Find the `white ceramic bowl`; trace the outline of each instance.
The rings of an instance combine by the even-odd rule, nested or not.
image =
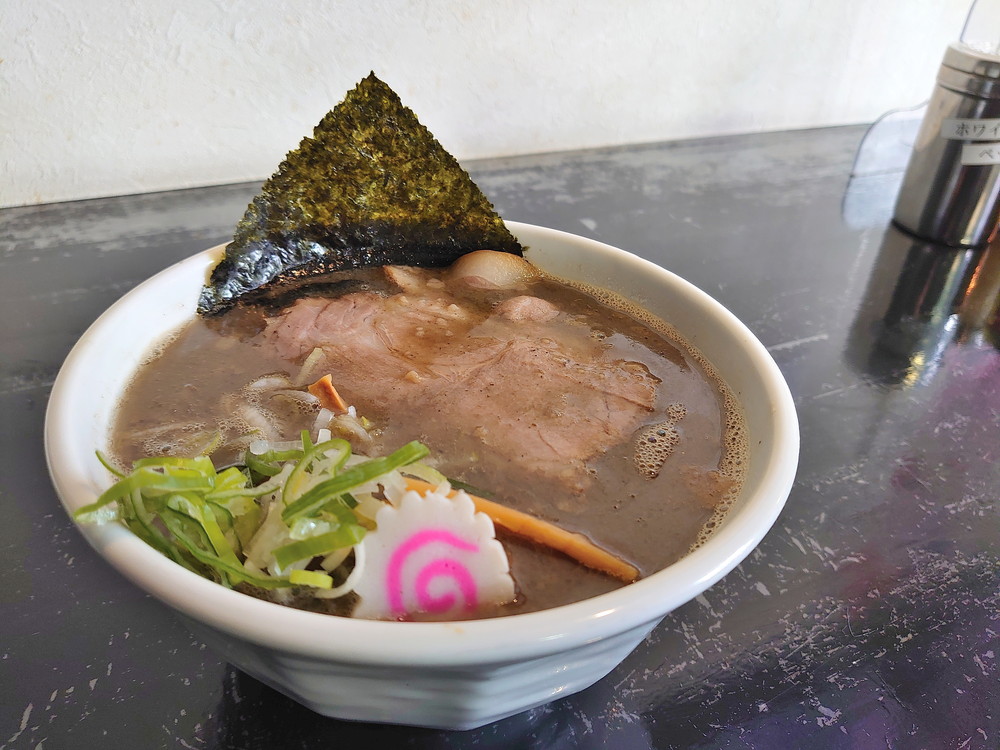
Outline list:
[[[479,726],[586,688],[613,669],[667,613],[704,591],[741,562],[772,526],[790,491],[798,459],[798,426],[790,393],[776,365],[752,333],[719,303],[677,276],[619,249],[570,234],[529,225],[509,223],[533,262],[561,277],[589,282],[621,293],[670,322],[711,361],[744,405],[751,451],[746,483],[732,511],[705,545],[673,565],[641,581],[592,599],[545,611],[489,620],[454,623],[406,623],[353,620],[305,612],[250,598],[205,580],[164,558],[120,525],[80,527],[90,543],[114,566],[135,583],[176,610],[193,632],[229,662],[321,714],[348,719],[461,729]],[[70,353],[54,385],[46,418],[45,443],[50,474],[64,506],[71,512],[92,501],[109,483],[109,477],[95,459],[94,449],[104,446],[113,408],[130,375],[155,341],[193,317],[199,289],[222,250],[216,247],[174,265],[132,290],[96,321]]]

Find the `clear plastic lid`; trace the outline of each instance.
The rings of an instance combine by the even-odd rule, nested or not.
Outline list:
[[[1000,0],[974,0],[969,12],[959,41],[949,45],[944,55],[943,64],[948,68],[983,78],[1000,79]]]
[[[991,56],[1000,57],[1000,0],[974,0],[966,20],[960,39],[961,44],[976,52]]]

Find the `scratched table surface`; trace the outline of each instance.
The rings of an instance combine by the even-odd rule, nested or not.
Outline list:
[[[129,584],[90,549],[63,512],[48,479],[42,447],[43,416],[52,381],[72,344],[107,306],[140,281],[178,260],[226,239],[258,185],[244,184],[0,210],[0,555],[0,748],[260,748],[400,747],[421,748],[1000,748],[1000,355],[995,306],[1000,279],[998,253],[933,248],[888,225],[898,175],[851,177],[853,158],[866,130],[851,127],[733,137],[472,162],[469,169],[506,218],[559,228],[622,247],[680,274],[720,300],[750,327],[774,356],[790,385],[801,418],[802,448],[798,478],[776,526],[743,564],[697,599],[671,613],[626,661],[589,690],[478,730],[453,732],[351,723],[320,717],[230,666],[192,637],[165,607]]]

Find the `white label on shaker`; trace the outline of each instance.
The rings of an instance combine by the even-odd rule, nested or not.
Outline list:
[[[973,144],[963,144],[961,154],[961,165],[995,165],[1000,164],[1000,143],[971,143]]]
[[[1000,138],[1000,119],[958,119],[952,118],[943,120],[941,128],[941,136],[946,139],[959,140],[995,140]]]

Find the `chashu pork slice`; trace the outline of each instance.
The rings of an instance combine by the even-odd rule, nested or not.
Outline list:
[[[302,298],[270,323],[265,335],[287,360],[299,362],[317,347],[323,349],[323,372],[330,372],[339,392],[363,414],[390,414],[402,410],[421,416],[422,436],[432,448],[446,444],[456,430],[472,434],[489,460],[513,463],[517,468],[582,489],[587,483],[586,462],[630,437],[655,408],[657,380],[643,365],[609,357],[599,341],[544,300],[525,295],[499,305],[490,313],[478,312],[442,290],[413,288],[388,297],[364,291],[332,299]]]

